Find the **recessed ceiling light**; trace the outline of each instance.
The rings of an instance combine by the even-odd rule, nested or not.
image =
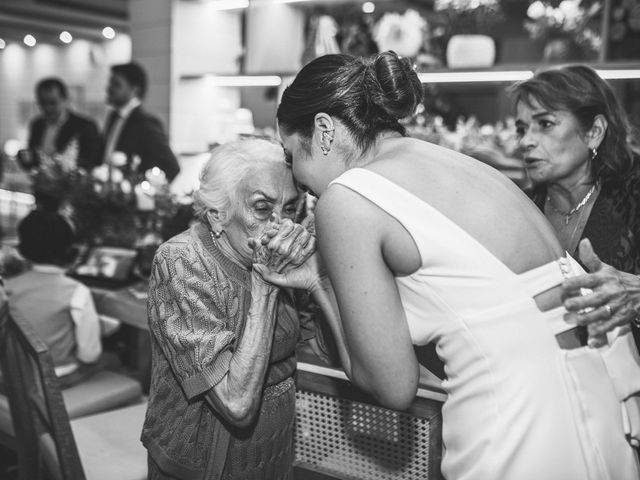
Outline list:
[[[375,5],[373,2],[367,1],[362,4],[362,9],[363,13],[373,13],[375,10]]]
[[[111,27],[108,26],[103,28],[102,33],[103,36],[108,39],[112,39],[115,38],[116,34],[115,30]]]
[[[71,34],[68,31],[64,31],[60,33],[59,37],[60,41],[66,44],[68,44],[72,42],[73,38]]]
[[[24,44],[30,47],[31,47],[35,46],[37,42],[35,37],[33,35],[29,34],[26,34],[23,40]]]

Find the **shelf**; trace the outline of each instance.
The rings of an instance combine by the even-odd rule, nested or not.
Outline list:
[[[534,70],[529,66],[518,66],[512,67],[506,66],[502,68],[481,69],[471,70],[443,70],[424,72],[417,74],[423,83],[486,83],[509,82],[524,80],[533,76]],[[592,65],[602,78],[609,80],[636,79],[640,79],[640,64],[616,63]],[[552,68],[553,64],[548,66]]]
[[[211,86],[226,87],[240,87],[263,86],[278,86],[282,84],[282,77],[279,75],[219,75],[207,73],[201,74],[192,74],[180,76],[180,80],[186,81],[193,80],[204,80],[211,83]]]
[[[418,73],[421,83],[489,83],[512,82],[526,79],[532,77],[534,70],[531,66],[517,65],[506,65],[497,67],[485,69],[464,70],[460,69],[454,70],[436,70]],[[215,86],[232,87],[251,87],[280,86],[283,82],[283,78],[292,77],[296,74],[282,75],[218,75],[211,73],[195,73],[180,76],[180,80],[191,80],[206,79]],[[606,64],[592,64],[602,78],[609,80],[640,79],[640,63],[608,63]]]

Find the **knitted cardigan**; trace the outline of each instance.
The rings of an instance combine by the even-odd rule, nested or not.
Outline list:
[[[229,259],[216,247],[206,226],[198,224],[161,245],[154,258],[150,280],[147,308],[152,340],[152,376],[148,408],[141,438],[150,455],[163,471],[182,479],[219,479],[222,473],[230,437],[229,429],[206,402],[202,394],[220,382],[228,370],[236,340],[240,338],[251,300],[250,288],[251,284],[250,272]],[[295,369],[295,357],[291,356],[280,367],[279,377],[290,376]],[[282,315],[283,308],[290,307],[287,295],[279,295],[278,315]]]

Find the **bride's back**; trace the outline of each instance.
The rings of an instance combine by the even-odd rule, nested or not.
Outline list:
[[[376,160],[365,167],[382,175],[431,205],[472,236],[515,273],[520,273],[544,264],[559,257],[564,253],[551,227],[538,209],[514,183],[497,170],[481,162],[451,150],[419,140],[404,138],[384,140]]]

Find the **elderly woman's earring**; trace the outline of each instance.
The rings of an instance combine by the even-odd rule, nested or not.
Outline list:
[[[335,129],[330,129],[322,131],[321,138],[320,147],[322,152],[325,157],[329,153],[331,149],[331,145],[333,141],[333,133]]]
[[[593,160],[597,157],[598,153],[597,149],[595,147],[591,149],[591,159]]]
[[[212,231],[213,236],[217,239],[221,238],[222,230],[219,231]]]

